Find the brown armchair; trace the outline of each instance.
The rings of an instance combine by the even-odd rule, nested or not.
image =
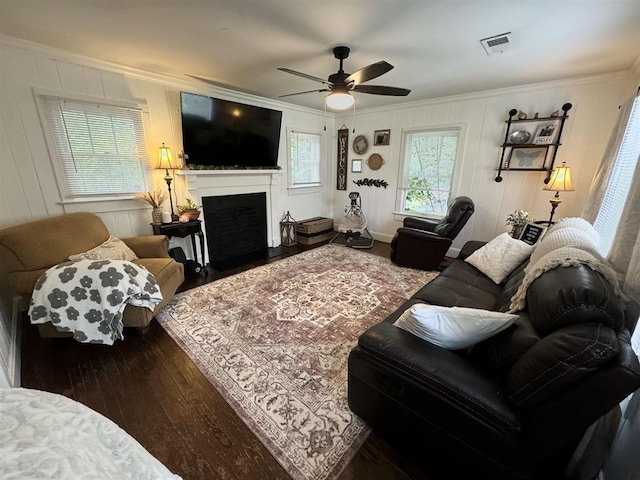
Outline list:
[[[432,270],[437,269],[444,258],[453,241],[475,211],[474,203],[469,197],[459,196],[449,202],[445,216],[438,222],[415,217],[405,217],[402,227],[398,229],[391,243],[391,252],[390,257],[393,262],[399,265],[424,270]]]
[[[99,216],[89,213],[74,213],[45,219],[15,226],[0,230],[0,269],[6,273],[9,288],[23,299],[23,304],[27,305],[37,280],[47,269],[68,260],[70,255],[81,253],[96,247],[108,239],[110,234]],[[154,236],[150,235],[120,239],[139,257],[133,262],[145,267],[155,277],[164,299],[152,313],[148,308],[127,305],[123,314],[123,323],[125,327],[138,327],[143,332],[157,311],[169,302],[184,279],[183,266],[168,255],[168,240],[166,236]],[[38,326],[41,336],[69,336],[69,334],[58,332],[49,322]]]

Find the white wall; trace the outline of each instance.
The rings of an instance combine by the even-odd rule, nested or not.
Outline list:
[[[545,172],[530,172],[508,171],[503,173],[503,182],[494,182],[501,152],[500,145],[504,139],[508,111],[512,108],[525,111],[531,118],[536,111],[544,117],[568,102],[573,104],[566,122],[555,165],[565,161],[571,167],[576,191],[561,193],[563,202],[557,209],[555,219],[579,215],[588,193],[592,176],[603,152],[618,112],[618,105],[638,88],[632,74],[628,72],[618,74],[531,85],[399,105],[395,107],[371,109],[356,113],[354,134],[352,114],[346,113],[336,118],[336,125],[346,124],[350,129],[350,143],[356,135],[365,134],[371,146],[365,155],[357,155],[350,149],[349,158],[366,158],[373,153],[380,153],[386,162],[381,169],[372,172],[363,161],[363,173],[349,173],[349,191],[360,191],[371,234],[388,242],[401,223],[403,216],[394,215],[398,182],[403,129],[458,124],[464,125],[466,133],[456,174],[458,181],[454,186],[453,195],[466,195],[473,198],[477,211],[452,245],[453,254],[469,239],[489,240],[509,228],[504,225],[507,215],[517,209],[529,210],[537,220],[549,219],[550,200],[554,192],[542,191]],[[388,188],[358,187],[351,182],[359,178],[381,178],[389,183]],[[390,146],[373,146],[373,132],[381,129],[391,129]],[[336,192],[333,202],[337,221],[344,206],[348,203],[347,192]]]
[[[134,70],[43,46],[0,35],[0,228],[75,211],[89,211],[99,214],[112,234],[121,237],[152,234],[150,206],[133,199],[102,202],[62,203],[35,101],[34,89],[140,103],[144,105],[144,126],[150,165],[155,166],[158,148],[163,142],[172,149],[175,158],[182,148],[179,94],[181,90],[284,111],[278,164],[283,168],[272,199],[272,216],[277,223],[286,210],[290,210],[295,219],[301,219],[319,215],[331,216],[332,181],[326,177],[323,187],[291,194],[287,188],[287,165],[286,128],[294,128],[322,132],[326,124],[328,133],[333,130],[332,119],[321,112],[210,86],[187,78],[171,78]],[[18,356],[15,334],[15,321],[0,308],[0,368],[10,379],[13,359]],[[187,193],[186,177],[176,176],[172,185],[177,195],[178,203],[182,203]],[[149,189],[166,189],[163,171],[153,171]],[[172,239],[172,243],[181,243],[189,255],[191,248],[189,239]],[[4,303],[12,300],[0,294]],[[327,148],[331,140],[327,134]]]
[[[134,200],[62,204],[34,98],[34,88],[117,100],[140,101],[146,105],[144,119],[147,147],[152,165],[162,141],[177,154],[181,149],[179,94],[181,90],[282,110],[283,120],[279,163],[283,168],[273,201],[273,215],[279,217],[288,209],[297,220],[319,215],[340,219],[349,191],[360,190],[371,231],[377,238],[388,241],[401,223],[401,216],[394,216],[402,129],[456,123],[466,124],[466,133],[454,194],[467,194],[477,203],[476,213],[453,245],[457,249],[468,239],[489,239],[508,228],[503,225],[507,214],[518,208],[529,210],[539,219],[548,218],[550,193],[542,190],[543,173],[505,172],[502,184],[494,181],[508,110],[514,108],[543,115],[570,101],[573,105],[556,162],[566,161],[572,168],[576,191],[563,193],[557,217],[579,215],[588,192],[591,177],[603,151],[620,103],[636,89],[640,62],[636,62],[633,72],[485,92],[356,112],[354,133],[350,132],[350,143],[357,134],[366,134],[372,146],[363,159],[374,152],[380,153],[387,163],[375,173],[364,164],[362,174],[348,173],[349,189],[345,192],[335,191],[336,161],[336,128],[343,124],[354,129],[352,114],[346,113],[334,119],[322,112],[206,85],[186,78],[174,78],[147,73],[95,60],[0,35],[0,228],[71,211],[94,211],[102,217],[112,234],[122,237],[150,233],[150,209]],[[285,128],[321,131],[327,125],[325,180],[323,187],[306,194],[287,190]],[[383,147],[373,147],[373,130],[391,128],[391,145]],[[364,177],[385,179],[389,188],[357,187],[350,181]],[[184,177],[176,176],[174,186],[180,203],[188,191]],[[4,338],[11,338],[12,321],[4,316],[0,324]],[[162,171],[153,172],[153,183],[158,190],[165,188]]]

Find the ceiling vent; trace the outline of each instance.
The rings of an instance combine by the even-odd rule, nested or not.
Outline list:
[[[511,38],[511,32],[507,32],[505,33],[485,38],[480,40],[481,43],[485,50],[488,55],[490,55],[498,53],[502,53],[506,50],[513,49],[513,44]]]

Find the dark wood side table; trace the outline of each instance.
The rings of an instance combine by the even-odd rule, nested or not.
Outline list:
[[[204,265],[204,237],[200,220],[195,220],[184,223],[175,222],[164,224],[152,224],[154,235],[165,235],[170,238],[175,237],[184,238],[190,235],[194,256],[194,260],[198,263],[198,255],[196,245],[195,236],[199,236],[200,250],[203,258],[202,265]]]

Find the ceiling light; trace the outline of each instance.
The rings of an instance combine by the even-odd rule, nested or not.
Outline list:
[[[355,102],[354,97],[350,93],[344,92],[334,92],[326,96],[325,102],[327,107],[335,110],[342,110],[347,109],[353,106]]]

